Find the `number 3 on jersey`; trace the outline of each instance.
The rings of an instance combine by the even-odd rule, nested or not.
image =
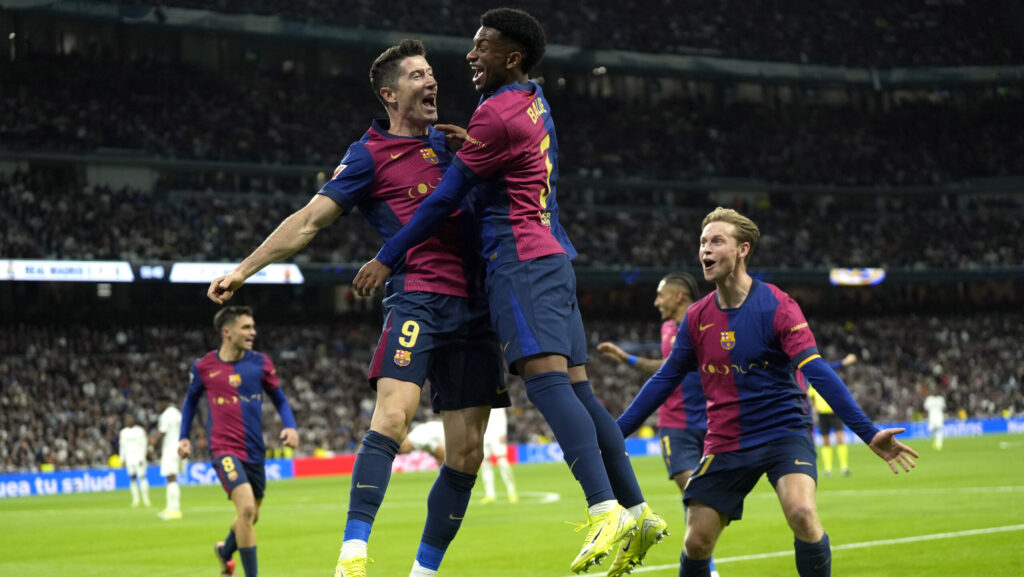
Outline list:
[[[398,341],[401,346],[412,349],[417,341],[420,330],[418,323],[410,320],[405,322],[402,326],[401,332],[404,336],[399,338]]]

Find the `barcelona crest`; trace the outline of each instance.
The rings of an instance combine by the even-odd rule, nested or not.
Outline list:
[[[420,150],[423,157],[429,164],[436,165],[440,162],[435,152],[432,148],[425,148]]]
[[[720,332],[721,338],[720,342],[723,349],[728,350],[732,350],[735,346],[736,342],[735,338],[734,331],[724,331]]]
[[[240,374],[231,374],[229,377],[229,384],[233,387],[238,388],[241,384],[242,380]]]
[[[397,349],[395,354],[394,359],[395,364],[399,366],[404,367],[409,365],[411,361],[411,351],[405,350]]]

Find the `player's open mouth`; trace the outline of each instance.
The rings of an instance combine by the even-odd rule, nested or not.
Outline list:
[[[472,78],[473,85],[479,85],[484,73],[483,69],[472,67],[474,71],[474,74]]]
[[[704,259],[702,262],[704,270],[707,271],[714,267],[715,263],[716,262],[710,259]]]
[[[431,94],[426,97],[422,100],[423,108],[428,112],[436,112],[437,108],[436,103],[436,94]]]

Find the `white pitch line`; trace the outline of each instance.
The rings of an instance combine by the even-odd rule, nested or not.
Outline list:
[[[833,552],[843,550],[883,546],[962,537],[1024,530],[1024,524],[959,531],[916,536],[837,545],[830,547]],[[715,558],[716,565],[725,563],[746,561],[791,556],[795,553],[790,548],[789,550],[721,558]],[[669,569],[679,570],[679,563],[664,565],[646,566],[635,569],[633,573],[651,572]]]

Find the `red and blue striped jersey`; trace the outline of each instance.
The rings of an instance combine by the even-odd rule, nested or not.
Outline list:
[[[556,190],[558,175],[558,143],[549,105],[540,86],[532,81],[504,86],[488,97],[482,99],[467,128],[468,140],[459,151],[453,164],[469,181],[478,182],[473,198],[473,207],[479,222],[483,256],[489,267],[562,253],[574,259],[577,253],[560,224]]]
[[[658,427],[688,429],[707,429],[706,399],[703,390],[699,373],[691,372],[684,377],[678,389],[672,392],[658,410]],[[662,358],[668,358],[673,348],[679,325],[674,319],[667,319],[661,327],[661,346]]]
[[[385,242],[406,224],[422,201],[434,191],[451,162],[452,154],[447,150],[445,134],[430,126],[426,137],[399,136],[387,132],[376,119],[361,139],[351,145],[330,180],[318,192],[332,199],[348,214],[356,207],[379,233]],[[433,236],[408,250],[403,261],[398,262],[387,282],[388,294],[403,291],[419,291],[462,297],[482,293],[479,253],[472,213],[456,210],[444,220]]]
[[[268,396],[274,401],[286,427],[295,427],[294,418],[279,388],[279,380],[273,362],[267,355],[248,350],[238,362],[225,362],[220,359],[216,349],[194,362],[190,369],[190,383],[182,409],[181,439],[187,439],[199,400],[205,396],[208,406],[206,428],[211,456],[233,455],[248,463],[261,464],[265,459],[265,446],[263,438],[262,411],[264,397]]]

